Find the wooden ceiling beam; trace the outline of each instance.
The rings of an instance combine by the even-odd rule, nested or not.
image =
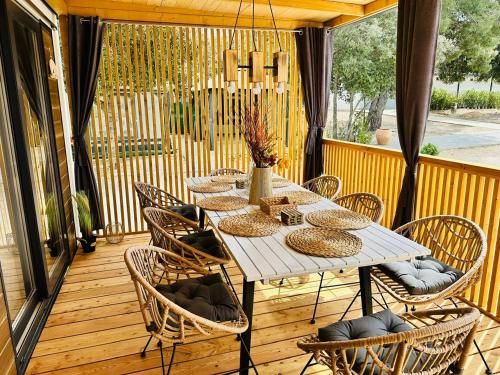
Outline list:
[[[69,14],[88,16],[96,15],[108,20],[135,22],[153,22],[186,25],[208,26],[219,27],[234,27],[235,14],[230,14],[214,12],[204,12],[199,10],[149,5],[136,3],[110,2],[99,0],[69,0],[67,10]],[[302,27],[321,27],[323,23],[319,22],[276,18],[276,24],[279,29],[285,29],[290,30]],[[259,17],[255,16],[255,28],[273,28],[273,23],[270,17]],[[238,21],[238,27],[252,27],[252,17],[241,15]]]
[[[342,15],[334,18],[324,23],[324,27],[332,27],[334,28],[346,25],[357,21],[363,18],[374,15],[392,8],[396,7],[398,3],[398,0],[376,0],[364,5],[364,16],[360,17],[358,16],[354,16]]]
[[[292,8],[296,10],[309,10],[326,12],[331,13],[338,13],[355,16],[363,16],[365,12],[363,4],[325,0],[271,0],[271,4],[273,7],[281,7]],[[255,4],[268,6],[268,0],[254,0]],[[240,0],[222,0],[222,2],[240,3]],[[242,0],[244,4],[252,4],[253,0]]]

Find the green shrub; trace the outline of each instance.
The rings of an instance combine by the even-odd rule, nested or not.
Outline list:
[[[428,143],[424,145],[421,150],[421,154],[436,156],[439,155],[439,150],[437,146],[431,143]]]
[[[488,108],[496,109],[500,109],[500,92],[489,92],[488,99]]]
[[[354,126],[354,134],[355,140],[357,143],[366,144],[370,144],[372,140],[372,133],[368,130],[369,128],[369,122],[367,116],[361,116],[356,122]]]
[[[468,90],[459,96],[459,106],[463,108],[472,109],[481,109],[490,108],[489,103],[490,93],[486,91]]]
[[[456,98],[453,94],[448,91],[444,89],[434,89],[432,93],[431,100],[431,110],[445,110],[454,108],[456,102]]]

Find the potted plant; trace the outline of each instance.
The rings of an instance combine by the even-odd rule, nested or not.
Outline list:
[[[93,230],[93,221],[88,198],[84,191],[80,191],[82,192],[77,192],[74,198],[76,202],[79,216],[79,220],[81,236],[78,239],[85,253],[90,253],[95,251],[96,243],[96,237]]]
[[[56,257],[60,254],[59,239],[59,234],[57,216],[58,215],[54,197],[52,192],[48,197],[45,210],[47,221],[48,238],[45,242],[47,246],[50,250],[50,257]]]
[[[267,112],[262,116],[258,105],[246,106],[240,126],[241,132],[245,140],[253,162],[251,177],[249,199],[249,204],[259,204],[260,198],[272,196],[272,167],[278,163],[277,153],[273,150],[275,149],[276,139],[273,133],[269,131],[267,121]]]

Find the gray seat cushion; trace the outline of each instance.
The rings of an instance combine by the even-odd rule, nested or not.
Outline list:
[[[347,341],[357,339],[382,336],[411,330],[411,327],[402,319],[387,309],[379,312],[356,319],[347,321],[339,321],[318,330],[318,336],[321,341]],[[353,369],[358,372],[363,366],[367,352],[366,349],[358,349]],[[370,373],[373,360],[370,356],[367,363],[367,368],[364,373]],[[353,360],[354,350],[347,350],[347,356],[350,363]],[[388,347],[383,349],[380,358],[384,358],[390,348]],[[373,374],[380,374],[380,369],[376,365]],[[393,349],[388,363],[392,361],[395,352]],[[374,352],[378,352],[378,345],[373,347]]]
[[[213,274],[192,279],[180,280],[170,285],[157,285],[156,289],[165,297],[179,306],[196,315],[216,322],[239,320],[239,312],[237,307],[232,298],[229,290],[219,274]]]
[[[398,262],[378,265],[379,269],[393,280],[399,283],[412,295],[420,295],[436,293],[445,289],[457,281],[464,273],[430,256],[420,257],[410,262]]]
[[[222,249],[222,245],[215,235],[213,230],[208,230],[201,232],[197,232],[186,235],[179,238],[180,241],[189,245],[197,249],[215,257],[221,258],[225,258],[225,254]]]
[[[196,206],[191,204],[183,204],[185,205],[177,206],[169,206],[168,209],[190,220],[194,221],[198,221],[198,217],[196,209]]]

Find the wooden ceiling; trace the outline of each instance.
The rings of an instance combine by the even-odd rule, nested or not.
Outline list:
[[[233,26],[240,2],[240,0],[46,0],[59,14],[97,15],[109,20],[153,22],[160,22],[176,24],[191,24],[209,26]],[[388,9],[397,5],[397,0],[271,0],[274,14],[278,29],[293,29],[306,26],[317,27],[326,26],[337,27]],[[255,27],[262,28],[272,28],[272,20],[267,0],[255,0]],[[243,0],[241,13],[238,25],[242,27],[250,27],[252,23],[252,0]]]

